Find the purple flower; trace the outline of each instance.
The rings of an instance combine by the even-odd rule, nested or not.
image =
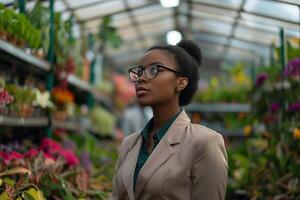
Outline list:
[[[259,74],[256,80],[256,86],[258,87],[262,85],[266,80],[268,78],[267,74],[263,73]]]
[[[87,173],[91,173],[92,165],[89,155],[86,151],[83,151],[80,156],[81,163],[84,168],[85,169]]]
[[[63,144],[63,145],[65,149],[69,149],[75,151],[76,147],[76,145],[73,141],[67,140],[65,140]]]
[[[288,62],[287,66],[286,67],[283,72],[286,77],[300,77],[300,57],[298,58],[296,58]]]
[[[270,111],[273,113],[277,112],[280,108],[280,107],[279,103],[275,102],[271,104]]]
[[[300,102],[294,102],[296,103],[291,103],[289,106],[289,111],[300,111]]]

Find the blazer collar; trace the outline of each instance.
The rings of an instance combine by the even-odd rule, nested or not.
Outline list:
[[[165,135],[157,146],[153,151],[145,163],[140,172],[137,179],[136,188],[134,194],[137,200],[142,192],[146,184],[156,171],[174,154],[173,148],[172,146],[180,143],[185,129],[190,122],[190,120],[184,110],[178,115],[178,116],[168,130]],[[131,154],[133,158],[129,161],[133,163],[130,167],[131,168],[124,167],[124,169],[130,170],[132,175],[130,177],[127,181],[130,181],[131,186],[130,188],[132,191],[127,191],[130,193],[133,191],[133,176],[138,155],[142,143],[142,139],[140,136],[139,141],[137,146],[133,148],[133,153]],[[128,161],[130,158],[128,156]]]

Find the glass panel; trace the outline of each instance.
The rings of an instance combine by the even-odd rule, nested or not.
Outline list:
[[[260,24],[263,26],[267,25],[277,27],[282,27],[286,29],[289,29],[298,31],[298,25],[293,24],[271,19],[270,18],[262,17],[257,16],[245,13],[241,13],[241,15],[242,19]]]
[[[80,25],[75,23],[73,26],[73,29],[72,29],[74,37],[77,38],[79,38],[81,33],[80,32]]]
[[[118,32],[123,39],[126,40],[132,39],[136,39],[137,37],[135,29],[134,30],[131,26],[130,28],[124,29],[119,29]]]
[[[238,62],[238,61],[247,62],[251,61],[251,62],[257,58],[254,53],[250,52],[249,51],[238,48],[232,47],[232,46],[227,49],[227,53],[225,55],[225,59],[229,59]]]
[[[220,44],[215,44],[199,40],[196,39],[197,43],[198,43],[200,48],[201,48],[201,51],[203,55],[209,55],[209,57],[212,57],[219,58],[220,55],[223,51],[223,46]]]
[[[291,3],[295,4],[300,5],[300,1],[298,0],[281,0],[284,2]]]
[[[231,43],[229,43],[233,46],[243,49],[247,49],[256,53],[260,55],[261,56],[265,57],[269,57],[270,52],[270,48],[267,46],[260,45],[256,45],[251,43],[241,41],[233,39],[231,39]]]
[[[104,0],[66,0],[68,4],[71,8],[75,8],[81,6],[87,5],[87,4],[99,2],[100,4],[102,1],[106,1]],[[114,1],[116,0],[111,0]]]
[[[65,3],[60,0],[55,0],[54,4],[54,8],[55,12],[60,12],[64,10],[66,10],[66,6]]]
[[[214,5],[218,5],[222,6],[229,7],[237,9],[239,8],[242,2],[242,0],[195,0],[195,2],[201,2],[208,3]]]
[[[277,35],[278,29],[279,28],[272,26],[268,25],[264,25],[257,23],[249,21],[241,20],[239,20],[238,24],[243,27],[247,27],[251,29],[260,30],[264,32],[272,33],[276,33]]]
[[[152,21],[160,21],[161,19],[168,18],[174,15],[172,15],[172,11],[171,9],[167,9],[165,10],[160,10],[152,12],[145,13],[143,14],[138,14],[140,15],[135,14],[134,16],[137,21],[141,23],[141,22]]]
[[[174,28],[174,20],[171,18],[166,18],[159,21],[153,22],[155,23],[140,24],[139,28],[142,32],[146,34],[151,33],[160,32],[172,29]]]
[[[212,20],[208,20],[202,19],[204,20],[193,20],[192,25],[192,26],[195,31],[199,30],[208,31],[214,33],[220,34],[222,35],[229,36],[231,32],[232,28],[232,26],[231,25],[220,22],[219,22]]]
[[[128,3],[131,8],[144,5],[147,4],[148,1],[146,0],[127,0]]]
[[[248,41],[251,41],[261,43],[267,45],[271,45],[272,42],[278,40],[278,34],[274,33],[269,33],[252,30],[247,28],[237,27],[234,34],[235,37],[244,39]]]
[[[75,14],[82,20],[83,20],[97,16],[104,16],[113,12],[124,10],[124,4],[120,1],[110,1],[105,3],[104,3],[81,9],[75,11]]]
[[[126,13],[122,13],[117,15],[113,15],[112,18],[112,23],[113,25],[121,28],[122,27],[126,27],[131,26],[132,22],[128,15],[127,11]]]
[[[226,16],[222,16],[215,14],[207,12],[195,10],[192,10],[192,14],[194,17],[194,19],[201,18],[199,19],[206,18],[213,20],[222,21],[229,23],[233,23],[235,19],[232,17]]]
[[[84,30],[85,28],[85,32],[91,32],[89,31],[94,32],[98,32],[100,24],[102,21],[101,19],[97,19],[99,20],[94,20],[86,22],[85,25]]]
[[[210,13],[218,15],[223,17],[224,16],[236,18],[237,17],[237,13],[236,11],[232,11],[224,9],[212,7],[211,6],[207,6],[195,4],[193,6],[193,10],[196,10],[202,12]]]
[[[172,9],[163,9],[159,4],[155,4],[155,5],[148,6],[141,8],[133,10],[132,11],[133,15],[135,16],[148,15],[152,13],[153,14],[155,12],[161,11],[165,11],[167,12]]]
[[[71,12],[62,12],[62,20],[65,21],[69,19],[71,15]]]
[[[265,1],[251,0],[252,1],[247,1],[245,7],[243,8],[247,11],[264,14],[266,15],[284,19],[296,22],[298,22],[299,18],[299,9],[295,6],[287,4],[276,2],[269,1]]]
[[[222,44],[226,45],[228,42],[228,38],[217,35],[209,34],[205,33],[201,33],[201,31],[199,32],[195,34],[195,33],[193,34],[196,39],[201,41],[205,41],[209,42]]]

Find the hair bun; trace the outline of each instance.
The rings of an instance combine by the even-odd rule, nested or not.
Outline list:
[[[201,50],[199,46],[198,47],[197,43],[191,40],[181,40],[178,44],[177,42],[177,46],[182,48],[197,61],[198,64],[201,65],[202,59]]]

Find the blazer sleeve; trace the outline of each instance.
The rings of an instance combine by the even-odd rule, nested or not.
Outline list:
[[[226,192],[228,175],[227,172],[228,171],[227,156],[223,138],[221,134],[215,133],[207,136],[199,146],[198,152],[192,168],[192,200],[199,200],[197,199],[206,200],[224,200]]]

